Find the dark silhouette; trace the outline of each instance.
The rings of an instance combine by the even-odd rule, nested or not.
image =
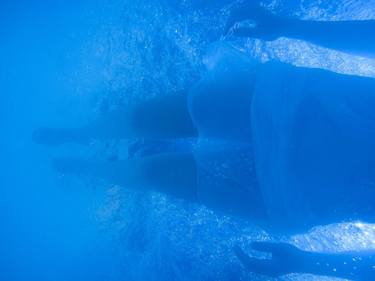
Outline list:
[[[256,222],[270,230],[291,233],[304,231],[314,226],[351,220],[375,221],[375,190],[372,184],[375,180],[375,96],[375,79],[337,74],[325,70],[301,68],[275,62],[259,65],[244,57],[235,50],[221,43],[212,56],[213,69],[189,92],[165,95],[103,117],[89,125],[78,129],[38,129],[33,136],[35,141],[46,144],[58,144],[74,141],[84,143],[93,138],[102,139],[145,139],[146,152],[130,159],[115,161],[84,160],[71,158],[54,160],[54,165],[59,172],[96,176],[135,190],[154,190],[199,203],[226,214],[243,217]],[[183,143],[186,138],[190,144],[160,149],[160,142],[166,141]]]
[[[64,129],[46,128],[41,128],[35,131],[33,135],[34,141],[47,145],[57,145],[71,142],[82,143],[86,143],[93,139],[130,139],[139,138],[168,139],[197,137],[198,133],[193,124],[188,111],[187,96],[187,92],[183,92],[163,96],[159,96],[143,103],[127,108],[108,113],[92,123],[84,127]]]
[[[268,253],[273,256],[269,259],[263,259],[253,258],[244,253],[242,249],[238,247],[234,247],[234,252],[246,269],[255,273],[272,277],[277,277],[292,273],[304,273],[342,278],[359,281],[370,281],[375,280],[375,252],[352,252],[332,254],[311,252],[303,251],[292,245],[283,243],[256,242],[251,245],[254,250]]]
[[[245,3],[233,9],[224,33],[242,37],[252,37],[267,40],[273,40],[282,37],[287,37],[307,41],[325,47],[349,53],[371,57],[375,57],[375,20],[341,21],[320,21],[302,20],[279,17],[265,10],[258,5],[253,3],[253,1],[245,1]],[[246,26],[246,21],[250,22],[250,26]]]

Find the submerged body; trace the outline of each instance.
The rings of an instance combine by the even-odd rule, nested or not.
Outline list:
[[[57,160],[55,164],[59,171],[98,176],[131,189],[142,190],[153,190],[203,204],[217,211],[250,219],[273,231],[285,233],[292,233],[304,231],[314,226],[336,222],[356,220],[371,222],[375,220],[375,148],[373,144],[375,137],[375,96],[375,79],[336,74],[325,70],[300,68],[277,62],[272,62],[260,65],[227,46],[219,46],[214,56],[212,70],[187,94],[183,93],[154,99],[125,111],[122,116],[115,114],[80,130],[41,130],[34,135],[37,141],[47,143],[53,138],[83,142],[91,138],[140,138],[164,140],[195,139],[194,144],[183,151],[157,151],[156,155],[112,162],[102,162],[71,159]]]

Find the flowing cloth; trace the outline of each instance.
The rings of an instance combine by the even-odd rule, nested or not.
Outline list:
[[[344,75],[318,69],[299,68],[280,63],[273,62],[263,65],[257,76],[252,103],[251,117],[256,171],[271,224],[278,228],[293,229],[306,229],[312,226],[345,220],[366,220],[373,221],[375,214],[375,79]]]
[[[252,94],[253,90],[256,64],[241,53],[227,46],[221,46],[214,50],[209,61],[211,68],[206,75],[192,90],[189,95],[189,108],[193,121],[199,132],[199,137],[194,152],[198,168],[198,198],[204,204],[216,210],[221,210],[226,213],[230,213],[248,218],[259,217],[264,212],[263,203],[258,185],[256,181],[252,143],[250,115]]]
[[[215,63],[204,79],[189,94],[190,113],[199,132],[199,140],[194,152],[199,171],[198,195],[201,202],[216,209],[231,210],[248,218],[262,218],[269,228],[286,232],[303,231],[313,226],[346,220],[360,220],[373,221],[375,216],[375,79],[337,74],[324,70],[295,67],[278,62],[271,62],[260,65],[231,49],[225,47],[217,50],[213,59]]]

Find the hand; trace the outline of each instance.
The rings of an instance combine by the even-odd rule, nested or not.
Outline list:
[[[224,34],[228,35],[232,35],[240,37],[252,37],[267,40],[272,40],[276,39],[282,35],[282,31],[285,25],[286,21],[279,17],[267,11],[258,5],[250,1],[248,1],[240,5],[239,5],[233,9],[230,16],[225,29]],[[251,21],[250,27],[243,24],[246,21]]]
[[[304,252],[290,244],[282,243],[259,242],[251,243],[252,249],[263,252],[268,252],[272,254],[272,259],[263,259],[253,258],[244,253],[242,249],[237,246],[234,248],[234,252],[245,268],[252,272],[263,275],[274,277],[284,275],[298,271],[298,265]]]

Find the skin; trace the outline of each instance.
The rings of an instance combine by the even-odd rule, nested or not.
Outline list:
[[[297,68],[277,63],[264,65],[265,69],[256,75],[256,83],[239,83],[244,81],[237,72],[233,80],[226,80],[230,72],[224,71],[218,80],[215,75],[197,87],[197,103],[189,113],[187,95],[173,96],[152,99],[147,102],[102,118],[80,129],[38,129],[34,135],[34,141],[44,144],[55,145],[71,142],[84,143],[91,139],[146,138],[145,142],[133,150],[149,148],[146,154],[119,161],[103,161],[72,158],[56,159],[53,164],[56,170],[63,173],[98,177],[133,190],[152,190],[192,202],[203,204],[218,212],[245,218],[275,230],[275,225],[281,226],[283,231],[302,231],[312,226],[346,220],[354,218],[369,221],[373,220],[373,210],[366,207],[374,206],[371,186],[358,191],[357,185],[364,179],[371,179],[373,174],[373,161],[375,153],[372,140],[374,134],[373,111],[375,101],[372,93],[375,86],[373,79],[338,74],[316,69]],[[226,178],[207,192],[209,202],[201,196],[198,173],[206,171],[200,167],[194,153],[185,147],[182,151],[159,148],[163,140],[172,141],[197,138],[199,130],[209,134],[205,137],[225,138],[231,142],[240,139],[244,143],[255,145],[257,150],[258,180],[276,202],[270,202],[276,215],[273,220],[269,220],[258,184],[243,187],[240,180],[243,175],[237,174],[232,178]],[[235,248],[236,255],[248,270],[260,274],[276,277],[290,273],[307,273],[346,278],[352,280],[374,280],[374,253],[353,253],[331,254],[304,252],[289,244],[254,243],[254,250],[272,253],[272,259],[261,260],[250,257],[239,248]],[[219,150],[205,151],[203,156],[214,159],[229,157],[237,152],[220,145]],[[247,119],[249,115],[254,132],[231,126]],[[285,84],[289,77],[295,77],[294,83]],[[297,219],[301,220],[300,228],[294,228]],[[248,111],[250,107],[242,105],[252,102],[252,112]],[[218,104],[213,103],[211,94],[219,100]],[[312,213],[300,206],[315,208]],[[287,205],[296,204],[283,210],[283,201]],[[250,101],[245,93],[255,97]],[[291,112],[295,114],[292,118],[286,118]],[[224,111],[228,112],[224,117],[219,114]],[[299,89],[310,90],[302,94]],[[203,110],[209,105],[211,111]],[[274,79],[269,83],[270,74]],[[233,93],[238,95],[233,101]],[[245,121],[243,127],[249,129]],[[250,179],[246,174],[244,181]],[[237,170],[236,163],[232,169]],[[200,127],[196,128],[195,121]],[[246,151],[251,147],[245,146]],[[251,143],[255,131],[255,137]]]
[[[375,37],[373,36],[375,28],[375,21],[371,20],[357,21],[341,21],[333,22],[305,21],[278,17],[253,4],[249,1],[233,11],[226,27],[226,34],[242,37],[251,37],[266,40],[274,40],[280,37],[287,37],[302,40],[325,47],[353,54],[374,57],[375,47]],[[290,244],[278,243],[267,243],[261,242],[252,244],[252,248],[257,251],[266,252],[272,255],[272,259],[261,259],[253,258],[244,253],[238,246],[234,248],[235,254],[247,270],[259,274],[277,278],[290,273],[305,273],[356,280],[370,281],[375,279],[375,252],[342,253],[334,254],[315,253],[303,251]],[[251,19],[256,25],[251,28],[241,27],[237,22]]]
[[[375,56],[375,38],[374,34],[375,26],[375,20],[341,21],[318,21],[302,20],[279,17],[269,12],[250,1],[247,1],[238,7],[234,8],[228,21],[226,28],[225,33],[240,37],[251,37],[266,40],[274,40],[280,37],[286,37],[306,41],[324,47],[352,54],[364,56],[372,58]],[[255,23],[255,27],[245,27],[238,24],[238,23],[249,19]]]
[[[350,220],[374,222],[374,190],[371,185],[375,168],[375,149],[373,145],[375,134],[373,109],[375,102],[373,97],[374,79],[344,75],[317,69],[298,68],[274,62],[263,65],[255,76],[241,75],[225,68],[218,74],[211,75],[194,88],[189,104],[187,95],[174,96],[170,95],[153,99],[120,112],[104,116],[81,129],[39,129],[34,135],[34,141],[44,144],[60,144],[79,140],[82,144],[92,139],[146,139],[145,144],[139,146],[129,159],[113,161],[86,160],[73,158],[58,159],[55,167],[58,172],[80,175],[92,175],[134,190],[152,190],[202,204],[216,211],[250,220],[275,233],[290,234],[303,232],[315,226]],[[171,143],[187,138],[194,141],[203,140],[212,141],[200,150],[188,146],[171,148],[159,142],[167,141]],[[293,83],[285,83],[294,77]]]
[[[198,131],[189,113],[187,95],[183,93],[179,95],[160,97],[113,115],[102,118],[83,128],[64,129],[44,128],[36,130],[33,137],[35,142],[50,145],[57,145],[71,142],[86,143],[91,139],[119,139],[123,138],[170,139],[198,138]],[[106,162],[92,161],[72,158],[58,159],[54,161],[54,168],[60,172],[81,175],[93,175],[134,190],[153,190],[201,204],[198,189],[198,166],[193,154],[188,152],[158,153],[154,155],[151,151],[148,156],[120,161]],[[306,21],[278,17],[247,1],[244,7],[234,9],[226,27],[226,33],[236,36],[260,38],[266,40],[273,40],[283,36],[307,41],[325,47],[345,52],[373,57],[375,48],[375,37],[372,33],[375,29],[375,21],[352,21],[330,22]],[[273,254],[271,259],[254,259],[237,247],[233,250],[245,268],[254,273],[276,277],[291,273],[306,273],[344,278],[352,280],[370,281],[375,279],[374,265],[375,261],[375,253],[352,253],[330,254],[306,252],[288,244],[262,243],[252,243],[252,249]],[[215,194],[218,204],[210,205],[213,209],[259,221],[265,219],[265,211],[257,190],[244,190],[239,186],[235,193],[238,183],[228,180],[225,186],[230,188],[220,188]],[[319,125],[315,122],[311,126],[321,126],[331,138],[331,130],[325,116]],[[251,28],[242,27],[236,23],[249,19],[255,22],[256,26]],[[312,116],[325,115],[318,103],[317,110],[310,112]],[[318,153],[309,156],[317,163],[322,163]],[[337,149],[337,154],[342,153],[335,142],[330,151]],[[311,167],[298,167],[302,174]],[[306,100],[308,109],[315,100]],[[262,180],[267,184],[267,178],[275,178],[268,175]],[[238,138],[238,131],[233,131],[233,137]],[[305,120],[310,120],[310,116],[304,116]],[[302,144],[306,140],[299,140]],[[302,127],[307,127],[305,122]],[[229,130],[232,124],[228,124]],[[338,158],[332,157],[333,161]]]
[[[113,112],[99,118],[86,126],[77,128],[40,128],[34,131],[33,138],[34,142],[50,146],[54,146],[69,143],[78,143],[85,144],[94,139],[106,140],[111,139],[132,139],[139,138],[168,139],[197,137],[198,133],[189,115],[187,103],[187,92],[181,92],[157,97],[145,102],[135,105],[131,107]]]
[[[253,258],[244,253],[242,249],[238,247],[234,247],[234,252],[245,268],[251,272],[276,278],[291,273],[303,273],[340,278],[351,280],[356,280],[367,281],[374,280],[375,276],[375,252],[353,252],[329,254],[303,251],[292,245],[284,243],[255,242],[251,245],[254,250],[271,254],[272,259],[261,259]]]

